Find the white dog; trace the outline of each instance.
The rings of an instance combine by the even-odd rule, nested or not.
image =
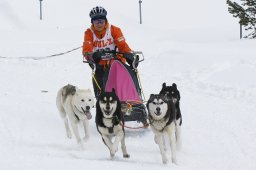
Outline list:
[[[85,136],[83,137],[84,141],[88,140],[90,135],[89,132],[89,121],[92,117],[91,113],[90,111],[93,106],[94,108],[94,98],[90,89],[86,90],[80,89],[77,87],[68,84],[60,89],[58,92],[56,100],[56,104],[59,111],[61,117],[63,118],[66,131],[67,138],[71,138],[72,136],[71,129],[70,131],[68,120],[69,119],[73,132],[76,138],[78,144],[83,148],[83,144],[79,134],[78,127],[78,122],[82,122],[84,129]]]

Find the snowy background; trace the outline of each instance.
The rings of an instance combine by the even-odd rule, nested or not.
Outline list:
[[[139,24],[139,5],[138,0],[72,0],[43,0],[43,20],[39,20],[39,0],[0,0],[0,109],[0,170],[7,170],[57,170],[101,169],[144,170],[148,169],[199,170],[256,170],[256,164],[256,104],[256,59],[256,40],[239,40],[239,22],[229,14],[224,0],[207,0],[177,1],[173,0],[143,1],[142,5],[143,25]],[[80,150],[74,138],[70,140],[66,138],[63,123],[59,115],[55,104],[55,100],[58,89],[69,83],[82,88],[92,88],[91,81],[91,72],[88,66],[82,62],[81,48],[72,52],[61,56],[39,60],[28,59],[35,57],[43,57],[67,51],[81,46],[83,42],[84,30],[90,26],[89,10],[96,5],[104,6],[108,12],[108,18],[111,23],[121,28],[131,48],[137,51],[143,51],[146,60],[139,66],[140,75],[145,95],[147,100],[151,93],[158,93],[163,82],[169,84],[176,83],[181,93],[181,109],[183,116],[182,136],[183,142],[183,149],[177,154],[178,165],[170,163],[163,165],[158,147],[154,142],[151,130],[127,130],[126,139],[127,149],[130,155],[130,159],[123,159],[120,148],[114,160],[109,160],[109,153],[102,141],[95,127],[94,119],[90,121],[91,137],[83,151]],[[91,112],[95,115],[95,109]]]

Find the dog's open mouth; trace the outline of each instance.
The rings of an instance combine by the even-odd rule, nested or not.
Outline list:
[[[83,112],[86,116],[89,121],[92,117],[90,110],[84,110],[81,106],[81,108]]]
[[[113,107],[111,110],[107,110],[103,109],[105,114],[108,115],[110,115],[113,109]]]
[[[154,112],[156,116],[160,116],[161,114],[161,112],[159,111],[155,112]]]

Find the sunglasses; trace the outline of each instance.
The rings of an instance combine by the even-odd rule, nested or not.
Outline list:
[[[93,24],[97,25],[100,24],[105,24],[105,21],[107,20],[103,19],[95,19],[97,20],[93,20]]]

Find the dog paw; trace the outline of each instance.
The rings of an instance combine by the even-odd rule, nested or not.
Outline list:
[[[168,160],[166,159],[164,159],[162,160],[163,164],[167,164],[168,162]]]
[[[168,162],[168,160],[166,156],[164,155],[162,155],[162,160],[163,164],[167,164]]]
[[[115,155],[116,154],[110,153],[110,159],[113,160]]]
[[[81,140],[79,143],[78,141],[79,149],[81,150],[85,150],[85,148]]]
[[[125,154],[124,153],[123,158],[130,158],[130,155],[129,154]]]
[[[89,138],[89,136],[85,136],[83,139],[84,142],[88,142]]]
[[[66,136],[67,134],[67,138],[71,139],[72,137],[72,133],[71,132],[67,132]]]
[[[172,158],[172,163],[176,164],[177,166],[177,162],[176,158]]]

